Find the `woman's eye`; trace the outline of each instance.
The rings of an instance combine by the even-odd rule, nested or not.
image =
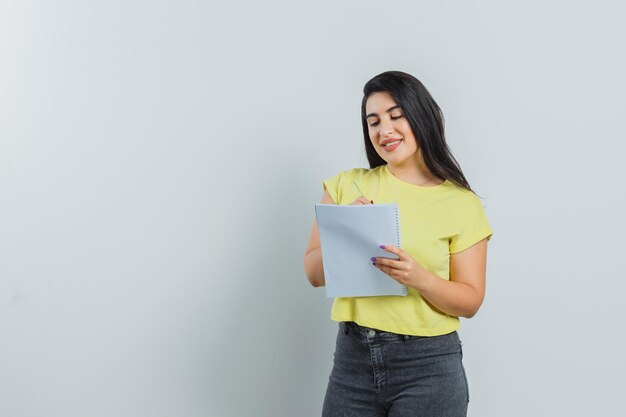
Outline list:
[[[396,120],[403,117],[403,115],[399,115],[397,116],[393,116],[389,117],[393,120]],[[378,122],[373,122],[375,123],[371,123],[370,126],[373,127],[377,126],[380,123]]]

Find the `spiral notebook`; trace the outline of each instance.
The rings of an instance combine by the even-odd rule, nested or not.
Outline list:
[[[379,248],[379,244],[390,244],[400,248],[400,233],[398,209],[397,204],[350,205],[316,204],[315,209],[320,236],[325,283],[327,297],[353,297],[368,296],[407,295],[407,288],[372,265],[371,257],[397,258],[396,256]]]

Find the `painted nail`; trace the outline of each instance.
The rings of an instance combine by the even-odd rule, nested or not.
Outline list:
[[[374,258],[373,256],[371,259],[372,262],[375,262],[376,260],[375,256]]]
[[[387,247],[383,244],[382,243],[379,247],[382,249],[385,249]]]

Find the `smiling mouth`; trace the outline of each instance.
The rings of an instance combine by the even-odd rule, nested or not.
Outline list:
[[[388,148],[396,145],[403,141],[403,139],[399,139],[399,140],[394,141],[386,143],[387,144],[382,145],[383,148]]]

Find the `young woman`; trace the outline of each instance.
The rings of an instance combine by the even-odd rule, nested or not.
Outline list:
[[[447,145],[444,135],[444,124],[441,110],[419,80],[404,72],[390,71],[378,75],[366,83],[361,107],[365,148],[371,169],[358,168],[344,171],[324,181],[323,204],[358,204],[397,203],[400,214],[401,248],[382,244],[390,256],[372,258],[372,265],[408,288],[408,296],[335,298],[330,319],[340,322],[334,359],[323,407],[323,416],[382,416],[397,417],[406,416],[447,417],[466,416],[469,399],[468,383],[462,361],[461,342],[457,333],[460,326],[459,317],[472,318],[484,299],[487,243],[492,234],[480,200],[474,193]],[[311,284],[316,287],[325,285],[318,228],[315,222],[304,258],[304,270]]]

